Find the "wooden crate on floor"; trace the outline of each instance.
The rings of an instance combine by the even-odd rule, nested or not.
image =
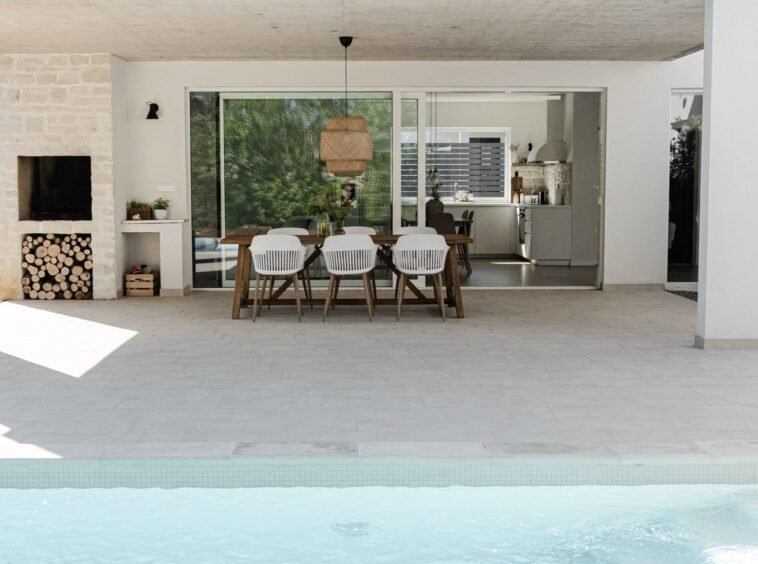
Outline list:
[[[135,296],[154,296],[158,294],[159,290],[159,273],[152,273],[146,274],[142,273],[140,274],[125,274],[125,295],[130,297]]]

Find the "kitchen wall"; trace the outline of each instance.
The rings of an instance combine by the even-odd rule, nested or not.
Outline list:
[[[530,102],[518,101],[484,102],[454,102],[440,101],[437,105],[437,119],[439,127],[511,127],[511,143],[519,143],[519,156],[526,157],[528,151],[527,146],[530,141],[537,149],[547,141],[547,110],[548,100]]]
[[[492,89],[600,89],[606,92],[605,122],[607,126],[605,162],[606,188],[604,222],[603,273],[605,284],[662,284],[666,281],[667,230],[669,103],[671,88],[702,87],[702,53],[671,62],[369,62],[350,62],[350,87],[371,90],[398,88],[410,91]],[[344,74],[341,61],[295,61],[287,62],[131,62],[127,64],[130,196],[150,201],[158,196],[157,184],[174,184],[177,192],[168,196],[174,201],[173,216],[187,218],[189,202],[186,136],[186,93],[188,88],[225,89],[315,89],[340,90]],[[156,100],[161,106],[161,120],[148,122],[144,118],[146,100]]]

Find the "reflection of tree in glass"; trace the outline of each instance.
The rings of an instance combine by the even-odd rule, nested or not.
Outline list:
[[[342,102],[338,99],[230,99],[224,101],[225,199],[226,224],[228,228],[256,224],[280,224],[292,216],[312,214],[317,205],[318,194],[327,186],[339,180],[325,172],[319,160],[318,141],[328,116],[342,114]],[[353,213],[363,223],[388,223],[391,210],[391,101],[382,99],[365,99],[351,101],[351,113],[367,117],[368,128],[374,137],[374,159],[369,162],[358,191],[358,209]]]
[[[200,235],[212,237],[220,236],[220,221],[218,203],[219,172],[218,167],[218,136],[217,93],[200,93],[192,92],[190,96],[190,148],[192,223],[194,231]]]
[[[695,176],[698,170],[699,135],[701,124],[701,116],[694,116],[686,120],[677,119],[672,125],[677,131],[676,137],[670,142],[670,181],[682,187],[692,189],[695,185]]]

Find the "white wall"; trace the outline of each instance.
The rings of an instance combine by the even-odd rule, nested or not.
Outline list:
[[[756,256],[758,193],[755,178],[750,172],[755,166],[755,134],[750,117],[753,93],[758,89],[758,75],[747,67],[758,55],[758,44],[755,37],[755,23],[758,19],[758,4],[752,0],[707,0],[706,5],[706,72],[703,114],[703,143],[701,177],[700,269],[696,344],[703,347],[715,345],[758,345],[758,261]]]
[[[350,85],[354,88],[385,90],[399,88],[415,91],[442,89],[468,91],[479,88],[511,90],[601,88],[607,91],[606,188],[604,263],[605,284],[651,283],[663,284],[666,278],[667,234],[669,101],[671,88],[698,87],[702,85],[702,56],[697,54],[674,62],[357,62],[350,64]],[[151,200],[157,197],[156,184],[176,184],[177,192],[172,195],[174,217],[188,217],[188,187],[186,149],[186,87],[214,89],[311,89],[340,90],[343,78],[342,61],[311,62],[127,62],[130,148],[131,197]],[[161,106],[160,121],[145,121],[146,100],[156,100]]]
[[[522,157],[526,157],[528,143],[531,142],[537,149],[547,141],[547,101],[524,102],[520,101],[480,102],[446,102],[440,101],[437,105],[437,119],[439,127],[511,127],[511,136],[510,143],[519,143],[519,153]]]
[[[567,93],[561,97],[561,100],[552,100],[547,103],[547,140],[559,140],[564,138],[565,121],[566,117],[565,112],[566,97],[571,95]],[[535,148],[539,150],[540,146],[536,144]]]

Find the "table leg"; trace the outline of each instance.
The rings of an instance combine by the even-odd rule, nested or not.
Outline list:
[[[250,250],[246,246],[244,257],[244,267],[242,284],[241,307],[248,307],[250,284],[250,277],[252,262],[252,256]]]
[[[245,261],[245,255],[248,254],[248,248],[244,245],[238,245],[238,249],[236,265],[237,269],[235,279],[235,284],[233,304],[232,319],[239,319],[240,315],[240,310],[242,302],[242,295]]]
[[[456,310],[456,314],[458,318],[464,318],[464,312],[459,274],[457,266],[457,254],[456,245],[451,245],[448,254],[448,272],[450,279],[448,287],[448,297],[452,290],[454,306]]]

